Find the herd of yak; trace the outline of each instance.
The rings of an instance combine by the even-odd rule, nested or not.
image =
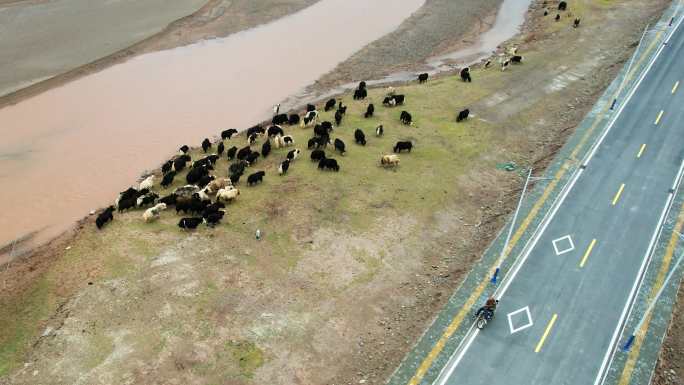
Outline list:
[[[151,175],[142,181],[137,188],[132,187],[120,193],[114,204],[101,211],[95,220],[98,230],[112,220],[115,210],[121,212],[131,209],[144,209],[142,219],[146,222],[152,222],[159,218],[161,212],[170,206],[175,206],[176,212],[192,216],[180,218],[178,225],[181,229],[194,229],[203,223],[211,227],[220,223],[225,213],[225,204],[236,200],[241,191],[236,187],[248,168],[254,165],[259,159],[268,157],[274,149],[294,147],[294,138],[284,132],[283,125],[313,127],[313,136],[308,140],[307,147],[310,151],[310,160],[318,163],[318,170],[340,171],[339,162],[324,151],[329,144],[342,155],[346,152],[346,144],[339,138],[332,140],[330,136],[336,126],[340,126],[348,108],[341,100],[331,99],[324,104],[324,112],[335,110],[334,122],[326,121],[319,122],[319,113],[315,105],[308,104],[304,114],[280,114],[278,105],[274,107],[274,114],[270,125],[257,125],[244,131],[244,135],[247,139],[247,147],[229,146],[235,142],[233,138],[241,135],[235,128],[221,132],[221,140],[214,144],[206,137],[201,144],[204,157],[193,162],[189,153],[190,147],[185,145],[180,148],[180,153],[162,165],[160,186],[167,189],[184,169],[188,170],[184,177],[187,184],[162,197],[152,191],[155,184],[155,176]],[[393,148],[393,153],[380,156],[380,165],[384,167],[397,167],[400,161],[398,153],[404,151],[411,152],[414,143],[408,141],[398,141]],[[386,107],[404,106],[405,95],[397,94],[393,87],[388,87],[382,103]],[[278,166],[278,174],[285,175],[293,163],[301,154],[301,149],[294,148],[287,151],[285,158]],[[228,169],[228,178],[221,178],[211,174],[216,163],[223,156],[231,162]],[[265,171],[256,171],[246,176],[248,186],[256,185],[263,181]],[[353,100],[365,100],[368,94],[366,83],[361,81],[353,94]],[[501,62],[502,71],[510,64],[520,64],[523,57],[513,54]],[[366,146],[365,132],[357,128],[354,132],[355,143]],[[399,118],[404,125],[413,126],[413,116],[407,111],[402,111]],[[472,82],[470,71],[467,67],[459,71],[462,82]],[[457,113],[456,122],[466,121],[470,113],[468,108]],[[367,107],[363,117],[372,118],[376,107],[371,103]],[[428,79],[428,73],[423,73],[418,76],[418,83],[425,83]],[[383,124],[375,128],[375,135],[380,138],[384,132]],[[265,137],[259,152],[252,148],[261,137]]]

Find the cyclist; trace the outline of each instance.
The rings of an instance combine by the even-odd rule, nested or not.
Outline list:
[[[491,298],[488,298],[484,306],[477,310],[476,317],[479,317],[481,313],[482,315],[483,313],[485,319],[490,320],[493,318],[496,307],[499,301],[495,299],[493,297],[489,297]]]

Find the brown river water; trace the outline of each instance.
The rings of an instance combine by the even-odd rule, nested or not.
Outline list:
[[[301,92],[318,78],[365,45],[391,31],[423,4],[425,0],[322,0],[311,7],[268,24],[223,38],[204,41],[184,47],[143,55],[0,110],[0,246],[9,245],[0,256],[0,263],[7,258],[16,239],[32,234],[33,240],[16,248],[15,255],[23,248],[46,241],[64,231],[91,210],[110,204],[120,191],[135,183],[143,170],[154,168],[177,151],[182,143],[197,147],[204,137],[214,137],[227,127],[244,128],[271,116],[273,105]],[[518,6],[518,16],[500,26],[510,32],[500,37],[502,41],[512,36],[524,18],[523,6]],[[531,0],[505,0],[503,11],[508,3],[527,3]]]

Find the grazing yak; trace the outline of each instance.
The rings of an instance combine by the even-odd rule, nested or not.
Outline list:
[[[232,173],[229,177],[229,179],[233,185],[237,184],[239,181],[239,180],[243,174],[243,172],[239,172],[241,173]]]
[[[164,174],[164,175],[160,184],[161,184],[162,187],[167,187],[172,184],[174,179],[176,175],[176,172],[174,171],[169,171],[168,173]]]
[[[406,150],[409,152],[411,152],[413,146],[411,142],[409,141],[398,141],[395,145],[393,151],[393,152],[398,153],[399,153],[404,150]]]
[[[306,109],[306,111],[307,113],[312,111],[316,111],[316,109],[315,105],[311,104],[307,104]]]
[[[240,160],[244,160],[252,151],[250,147],[248,146],[241,148],[237,153],[237,159]]]
[[[240,195],[239,189],[232,187],[230,188],[222,189],[217,192],[216,198],[217,202],[220,202],[224,201],[226,202],[230,202],[236,199],[238,195]]]
[[[206,186],[206,191],[210,194],[215,194],[221,189],[222,189],[232,185],[229,179],[223,178],[213,179],[210,183],[209,182]]]
[[[461,122],[467,119],[469,115],[470,111],[467,108],[463,110],[459,112],[459,113],[456,120],[457,122]]]
[[[506,70],[510,64],[510,59],[507,59],[502,62],[501,63],[501,68],[502,72]]]
[[[288,152],[286,158],[291,161],[293,161],[298,157],[301,152],[299,149],[295,149]]]
[[[233,160],[238,150],[239,149],[235,146],[233,146],[225,153],[227,153],[227,157],[229,160]]]
[[[306,113],[300,124],[301,127],[307,127],[312,124],[313,124],[317,121],[318,117],[318,112],[314,110],[315,111],[310,111]]]
[[[460,76],[463,82],[470,82],[472,81],[469,70],[469,67],[464,67],[460,72]]]
[[[191,161],[190,156],[186,155],[182,155],[174,160],[172,168],[172,170],[177,172],[181,171],[185,168],[187,163]]]
[[[343,114],[338,110],[339,111],[336,111],[334,116],[335,122],[337,126],[340,126],[341,122],[343,118]]]
[[[319,161],[324,158],[326,157],[325,154],[326,153],[322,150],[314,150],[313,152],[312,150],[310,157],[311,161]]]
[[[557,14],[554,19],[556,22],[560,21],[561,17],[560,18],[560,14]]]
[[[366,141],[364,132],[360,129],[356,129],[354,133],[356,143],[364,146],[366,145]]]
[[[154,185],[154,175],[150,175],[140,183],[139,188],[139,190],[147,189],[151,189]]]
[[[225,204],[224,204],[220,202],[218,202],[207,205],[202,212],[202,217],[206,217],[211,214],[219,212],[221,208],[222,209],[225,208]]]
[[[102,229],[105,224],[113,220],[113,216],[114,206],[109,206],[98,215],[96,219],[96,226],[98,229]]]
[[[275,125],[279,125],[283,124],[288,123],[289,119],[287,114],[276,114],[272,119],[272,124]]]
[[[179,150],[180,150],[181,155],[187,154],[187,153],[189,150],[189,146],[185,145],[181,146]]]
[[[260,153],[255,151],[247,155],[246,159],[245,159],[250,166],[254,164],[258,159],[260,155]]]
[[[376,132],[376,136],[379,137],[383,135],[384,133],[384,129],[383,125],[379,125],[378,127],[377,125],[375,132]]]
[[[296,125],[298,124],[300,120],[300,116],[297,114],[290,114],[289,118],[288,119],[288,124],[291,125]]]
[[[223,142],[222,141],[218,144],[217,149],[217,155],[220,157],[223,153],[225,150],[225,146]]]
[[[186,213],[196,214],[200,214],[210,203],[210,201],[203,201],[198,198],[194,197],[188,200],[177,201],[176,206],[176,212],[177,214],[181,212]]]
[[[387,155],[383,155],[381,158],[381,165],[386,166],[398,166],[400,162],[400,159],[398,155],[394,154],[391,154]]]
[[[187,218],[181,218],[178,224],[179,228],[188,230],[195,229],[202,223],[203,223],[203,218],[189,217]]]
[[[342,100],[340,100],[338,104],[338,109],[336,110],[342,114],[342,115],[346,114],[347,106],[343,104]]]
[[[512,64],[521,64],[523,60],[523,56],[517,55],[515,55],[510,58],[511,65]]]
[[[143,213],[142,217],[145,223],[150,223],[156,220],[160,217],[160,212],[166,209],[167,205],[164,203],[159,203],[153,207],[148,209]]]
[[[229,129],[228,129],[221,132],[221,137],[223,140],[227,139],[231,139],[232,136],[238,133],[238,130],[233,128]]]
[[[360,82],[357,89],[361,90],[366,89],[367,85],[365,81],[360,81]]]
[[[207,167],[205,166],[202,166],[194,168],[190,169],[190,170],[186,176],[186,180],[188,184],[195,184],[204,176],[208,175],[209,171]]]
[[[580,18],[575,18],[573,23],[573,27],[576,28],[578,28],[580,24],[581,21]]]
[[[248,138],[248,145],[251,145],[256,142],[258,135],[258,134],[254,133],[256,134],[249,135]]]
[[[392,107],[400,105],[404,105],[403,104],[405,100],[405,95],[387,95],[383,100],[383,105],[388,107]]]
[[[194,185],[186,185],[175,189],[173,193],[175,195],[183,200],[185,200],[190,199],[193,194],[194,194],[201,190],[198,186]]]
[[[130,198],[128,199],[122,199],[118,201],[118,203],[117,208],[119,212],[122,212],[130,208],[135,208],[137,203],[137,198]]]
[[[225,211],[220,211],[219,209],[219,211],[203,216],[204,223],[208,226],[213,228],[215,226],[220,223],[220,222],[223,218],[225,214]]]
[[[280,138],[280,142],[282,147],[287,147],[291,146],[295,144],[294,139],[291,135],[286,135],[281,137]]]
[[[406,111],[402,111],[400,115],[400,121],[405,125],[412,125],[412,123],[413,123],[411,114]]]
[[[269,137],[274,137],[280,135],[284,135],[284,132],[281,126],[277,125],[272,125],[274,126],[269,127],[267,131],[268,138]]]
[[[278,169],[279,175],[283,175],[287,173],[288,169],[289,169],[290,161],[291,160],[287,159],[280,164]]]
[[[265,129],[260,125],[255,125],[247,130],[246,133],[246,134],[248,137],[252,135],[261,135],[265,133]]]
[[[266,158],[270,153],[272,148],[269,140],[268,140],[262,144],[261,153],[264,158]]]
[[[565,1],[560,1],[558,5],[558,10],[561,11],[565,11],[567,8],[567,2]]]
[[[207,186],[208,184],[214,180],[215,180],[215,176],[211,175],[204,175],[206,176],[201,177],[197,184],[199,187],[203,188]]]
[[[329,99],[326,103],[324,107],[324,111],[327,112],[332,109],[334,108],[337,102],[333,97],[333,99]]]
[[[335,150],[339,151],[341,155],[345,155],[344,154],[346,151],[345,147],[346,147],[344,142],[341,139],[337,138],[336,138],[334,142],[334,146]]]
[[[209,150],[208,149],[212,147],[211,143],[208,138],[206,138],[202,141],[201,145],[204,153],[205,153]]]
[[[148,193],[148,194],[138,197],[136,202],[136,206],[139,207],[143,207],[148,206],[155,203],[156,201],[159,197],[156,193]]]
[[[325,132],[326,134],[332,132],[333,130],[333,126],[331,122],[329,121],[323,121],[321,124],[321,129],[325,130]],[[315,131],[314,131],[315,133],[317,132]]]
[[[166,204],[167,206],[171,205],[175,205],[177,202],[177,198],[178,198],[176,194],[172,193],[159,199],[158,202]]]
[[[161,170],[162,174],[165,174],[172,170],[173,166],[173,159],[172,159],[170,160],[169,160],[162,165]]]
[[[422,83],[427,82],[429,75],[428,73],[422,73],[418,75],[418,79],[419,83]]]
[[[234,174],[242,174],[248,165],[248,163],[247,162],[243,160],[232,164],[229,167],[229,173]]]
[[[265,176],[265,172],[263,171],[259,171],[249,175],[247,181],[250,186],[258,183],[263,181],[263,177]]]
[[[364,115],[365,118],[369,118],[373,117],[374,111],[374,106],[371,102],[371,104],[369,104],[366,111]]]
[[[356,89],[354,92],[353,99],[356,100],[362,100],[366,98],[367,96],[367,91],[364,87],[364,89]]]
[[[331,158],[323,158],[319,161],[318,168],[322,170],[324,169],[331,170],[338,172],[340,168],[336,160]]]

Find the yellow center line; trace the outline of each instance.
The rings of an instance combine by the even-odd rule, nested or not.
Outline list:
[[[678,87],[680,82],[678,80],[674,85],[671,92],[673,94],[675,93]]]
[[[535,353],[536,353],[540,352],[543,345],[555,322],[557,318],[557,314],[553,314],[553,315],[546,328],[544,333],[538,343],[535,349]]]
[[[584,267],[585,264],[592,250],[596,243],[596,239],[593,239],[590,244],[585,253],[580,263],[580,268]]]
[[[505,253],[507,255],[522,237],[534,220],[565,173],[571,170],[571,165],[577,162],[576,158],[603,119],[610,106],[607,103],[594,120],[591,126],[584,134],[569,156],[569,160],[562,165],[544,191],[514,234]],[[432,365],[435,360],[445,347],[446,343],[459,327],[472,307],[482,294],[489,283],[490,277],[486,276],[471,294],[463,306],[452,320],[438,341],[421,363],[407,385],[418,385]],[[662,30],[658,31],[644,53],[635,64],[627,76],[629,80],[633,78],[644,61],[649,58],[649,54],[655,49],[663,34]]]
[[[642,144],[640,149],[636,157],[637,157],[637,159],[641,157],[646,147],[646,144]]]
[[[616,205],[624,189],[625,185],[626,184],[622,183],[619,189],[614,197],[612,201],[612,205]]]
[[[679,240],[678,233],[682,231],[682,227],[684,227],[684,209],[680,213],[676,224],[666,249],[664,257],[655,282],[651,289],[649,302],[653,299],[664,282],[665,276],[669,270],[676,245]],[[634,343],[630,351],[621,376],[618,385],[628,385],[629,383],[645,337],[651,320],[652,311],[647,317],[641,329],[637,331],[636,338]]]
[[[658,125],[660,120],[661,120],[662,116],[664,112],[662,109],[657,116],[657,117],[654,123],[656,125]]]

